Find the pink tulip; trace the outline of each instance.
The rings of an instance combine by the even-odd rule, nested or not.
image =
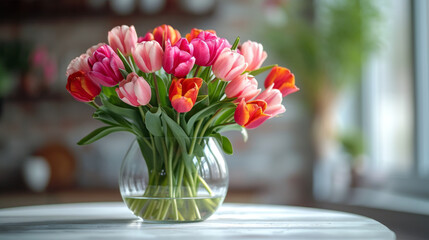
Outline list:
[[[152,73],[157,71],[161,69],[162,65],[163,55],[164,53],[159,43],[153,40],[151,41],[146,41],[139,43],[136,47],[132,52],[135,62],[140,70],[146,73]]]
[[[199,33],[198,37],[193,39],[191,43],[194,49],[193,55],[197,61],[195,63],[200,66],[211,66],[216,60],[224,48],[231,47],[227,40],[222,38],[218,38],[213,32],[203,31]]]
[[[212,69],[216,77],[225,81],[230,81],[238,76],[244,72],[248,65],[245,61],[244,57],[236,51],[234,51],[228,48],[225,48],[214,63]]]
[[[150,102],[151,98],[151,87],[144,78],[138,76],[136,73],[132,72],[127,77],[127,78],[119,83],[119,87],[115,89],[117,93],[119,98],[124,102],[132,106],[136,107],[146,105]]]
[[[247,42],[243,43],[240,49],[241,53],[244,57],[247,64],[248,62],[248,66],[246,70],[247,71],[252,71],[257,69],[260,68],[260,67],[267,57],[267,52],[263,51],[263,47],[260,43],[249,41],[245,41]]]
[[[251,100],[252,99],[260,93],[261,89],[258,89],[258,83],[256,79],[254,77],[250,76],[246,73],[238,76],[235,78],[229,83],[228,84],[225,89],[225,93],[228,98],[237,98],[235,102],[239,102],[243,98],[247,101]]]
[[[154,37],[152,33],[151,32],[147,32],[144,37],[139,37],[138,39],[138,43],[140,43],[146,41],[150,41],[154,40]]]
[[[67,68],[66,75],[67,77],[76,72],[81,71],[86,74],[87,73],[92,70],[91,69],[88,63],[88,61],[89,55],[85,53],[83,54],[82,54],[71,61]]]
[[[271,115],[271,117],[273,117],[286,111],[285,107],[281,104],[282,100],[282,96],[281,92],[277,89],[273,89],[274,84],[272,84],[259,95],[255,98],[258,100],[263,100],[267,103],[267,107],[265,111],[266,114]]]
[[[124,65],[118,56],[109,45],[104,45],[99,47],[88,60],[89,66],[91,67],[91,71],[87,74],[92,80],[104,86],[111,87],[117,85],[123,78],[118,68],[124,69]]]
[[[187,42],[186,38],[180,38],[177,42],[173,47],[168,39],[166,42],[165,51],[163,61],[163,67],[166,72],[175,76],[179,78],[185,77],[190,71],[194,65],[196,59],[192,56],[193,50],[193,46]]]
[[[114,28],[110,31],[108,33],[108,40],[109,44],[115,52],[119,49],[119,51],[125,55],[130,55],[137,44],[138,38],[135,28],[133,26],[121,25],[123,26],[118,26]]]
[[[88,56],[91,57],[95,51],[99,48],[104,45],[108,45],[105,43],[99,43],[95,45],[94,45],[87,49],[86,54],[90,55]]]

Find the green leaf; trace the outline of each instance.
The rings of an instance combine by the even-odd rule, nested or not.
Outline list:
[[[265,66],[250,72],[249,71],[249,75],[255,76],[260,74],[264,72],[273,68],[274,67],[279,66],[276,64],[273,65]]]
[[[106,98],[108,97],[101,97],[101,100],[104,106],[107,110],[120,115],[134,120],[138,118],[138,113],[136,110],[136,108],[132,109],[134,108],[125,107],[121,104],[122,106],[118,105],[121,103],[112,103],[115,102],[114,97]]]
[[[223,124],[221,123],[225,123],[226,119],[227,120],[232,116],[234,116],[234,111],[235,113],[236,108],[229,108],[231,109],[227,109],[223,110],[223,111],[219,116],[214,123],[215,127],[217,125]]]
[[[157,76],[158,90],[160,98],[161,103],[160,105],[164,107],[168,107],[169,106],[168,91],[164,81],[161,77]]]
[[[205,67],[203,71],[200,75],[202,79],[206,82],[208,82],[210,80],[209,76],[210,78],[211,68],[212,68],[210,65],[209,67]]]
[[[131,123],[124,118],[120,115],[108,111],[105,106],[101,106],[93,115],[93,118],[101,121],[105,123],[110,125],[114,125],[118,126],[119,125],[129,128],[131,127]]]
[[[243,141],[246,142],[247,142],[248,138],[248,133],[246,128],[242,127],[241,132],[241,133],[243,137]]]
[[[186,132],[191,132],[191,129],[194,125],[197,120],[204,118],[213,114],[218,110],[220,109],[232,107],[235,107],[235,104],[226,102],[227,103],[222,102],[218,102],[218,103],[212,105],[208,107],[201,110],[192,116],[189,120],[187,124],[187,127]]]
[[[218,133],[214,133],[216,134],[211,134],[210,136],[215,138],[220,146],[226,154],[230,155],[233,154],[233,150],[232,145],[228,138]]]
[[[243,137],[243,141],[246,142],[247,142],[248,138],[248,134],[246,128],[243,127],[237,124],[229,124],[227,125],[218,125],[211,128],[207,130],[208,135],[209,134],[213,134],[226,132],[231,131],[240,131]]]
[[[190,143],[190,140],[188,136],[184,130],[172,119],[165,113],[167,112],[163,112],[162,114],[162,118],[164,119],[172,133],[178,142],[182,150],[182,153],[187,153],[187,148]]]
[[[223,150],[226,154],[231,155],[233,154],[233,149],[232,145],[230,141],[227,137],[223,136],[222,137],[222,148]]]
[[[145,121],[146,127],[151,134],[155,136],[163,136],[163,132],[162,128],[161,119],[160,117],[162,112],[161,113],[161,108],[158,108],[156,112],[154,113],[153,113],[150,111],[147,112],[145,117]]]
[[[129,63],[119,49],[117,49],[117,51],[118,55],[123,63],[124,66],[126,71],[129,73],[133,72],[131,65]]]
[[[236,50],[237,47],[240,41],[240,37],[237,37],[233,44],[231,48],[231,50]]]
[[[216,79],[208,83],[208,91],[209,101],[212,102],[214,101],[212,99],[215,97],[214,94],[219,84],[219,80],[220,81],[222,80]]]
[[[109,98],[113,96],[117,97],[117,94],[115,90],[115,87],[110,87],[102,86],[102,91],[105,96]]]
[[[102,127],[95,130],[83,138],[76,144],[81,145],[86,145],[96,141],[109,134],[114,132],[123,131],[129,131],[129,129],[123,127],[117,126],[104,126],[106,127]]]
[[[198,96],[197,100],[195,104],[190,111],[181,115],[185,115],[187,119],[191,118],[194,115],[200,111],[205,108],[209,105],[208,96],[206,95],[201,95],[203,96]]]
[[[119,67],[119,70],[123,78],[126,79],[129,73],[130,72],[125,71],[127,70],[121,69]]]
[[[182,129],[186,129],[187,122],[186,121],[185,114],[180,114],[180,124],[182,128]]]

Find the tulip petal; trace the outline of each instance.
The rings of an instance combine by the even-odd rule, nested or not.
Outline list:
[[[234,116],[235,122],[240,125],[243,126],[249,121],[250,117],[249,111],[247,109],[246,103],[243,98],[240,103],[238,105],[235,111]]]
[[[189,98],[183,97],[177,96],[179,97],[174,97],[171,103],[173,107],[177,112],[182,113],[187,112],[191,110],[193,106],[193,103],[191,99]]]

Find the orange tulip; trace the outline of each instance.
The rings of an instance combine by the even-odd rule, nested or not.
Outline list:
[[[266,78],[264,85],[267,89],[270,85],[274,83],[273,89],[277,89],[281,92],[283,97],[284,97],[289,94],[293,93],[299,90],[299,88],[295,86],[295,79],[294,74],[292,74],[290,70],[284,67],[274,66]]]
[[[190,33],[186,34],[186,39],[189,41],[187,42],[191,42],[192,39],[197,38],[199,34],[203,31],[209,32],[214,34],[215,36],[216,34],[217,33],[213,30],[205,30],[194,28],[192,28]]]
[[[203,80],[200,78],[182,78],[178,79],[174,78],[170,86],[169,91],[169,98],[173,107],[177,112],[181,113],[190,111],[194,105],[196,101],[198,94],[200,88]]]
[[[234,118],[237,124],[249,129],[256,128],[264,122],[272,116],[264,113],[267,107],[267,103],[262,100],[255,100],[247,102],[242,98],[234,114]]]
[[[154,40],[158,42],[162,47],[164,50],[165,46],[165,42],[168,40],[170,40],[172,46],[173,45],[181,38],[181,36],[180,32],[169,25],[164,24],[162,25],[157,27],[153,30],[153,34]]]
[[[101,91],[101,88],[99,84],[93,82],[85,73],[81,71],[78,71],[68,76],[66,88],[73,97],[77,100],[83,102],[89,102],[93,101],[95,97],[99,95]]]

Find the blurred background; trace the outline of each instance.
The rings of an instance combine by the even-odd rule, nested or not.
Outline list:
[[[120,201],[118,177],[121,160],[134,137],[123,133],[115,133],[89,146],[77,146],[76,142],[101,124],[91,118],[92,108],[74,100],[65,89],[65,70],[71,60],[99,42],[107,42],[107,31],[118,25],[135,25],[139,37],[160,24],[170,24],[184,35],[194,27],[202,29],[215,29],[219,35],[233,42],[237,35],[244,41],[249,39],[262,43],[268,55],[265,65],[277,63],[291,69],[301,90],[283,100],[287,110],[283,117],[274,119],[255,130],[249,131],[249,141],[245,144],[239,134],[230,134],[236,153],[228,158],[230,173],[230,188],[226,201],[278,204],[318,207],[358,213],[380,221],[397,233],[398,239],[428,239],[427,223],[429,219],[429,25],[429,2],[424,0],[211,0],[4,0],[0,2],[0,208],[41,204],[99,201]],[[266,75],[256,77],[262,86]]]

